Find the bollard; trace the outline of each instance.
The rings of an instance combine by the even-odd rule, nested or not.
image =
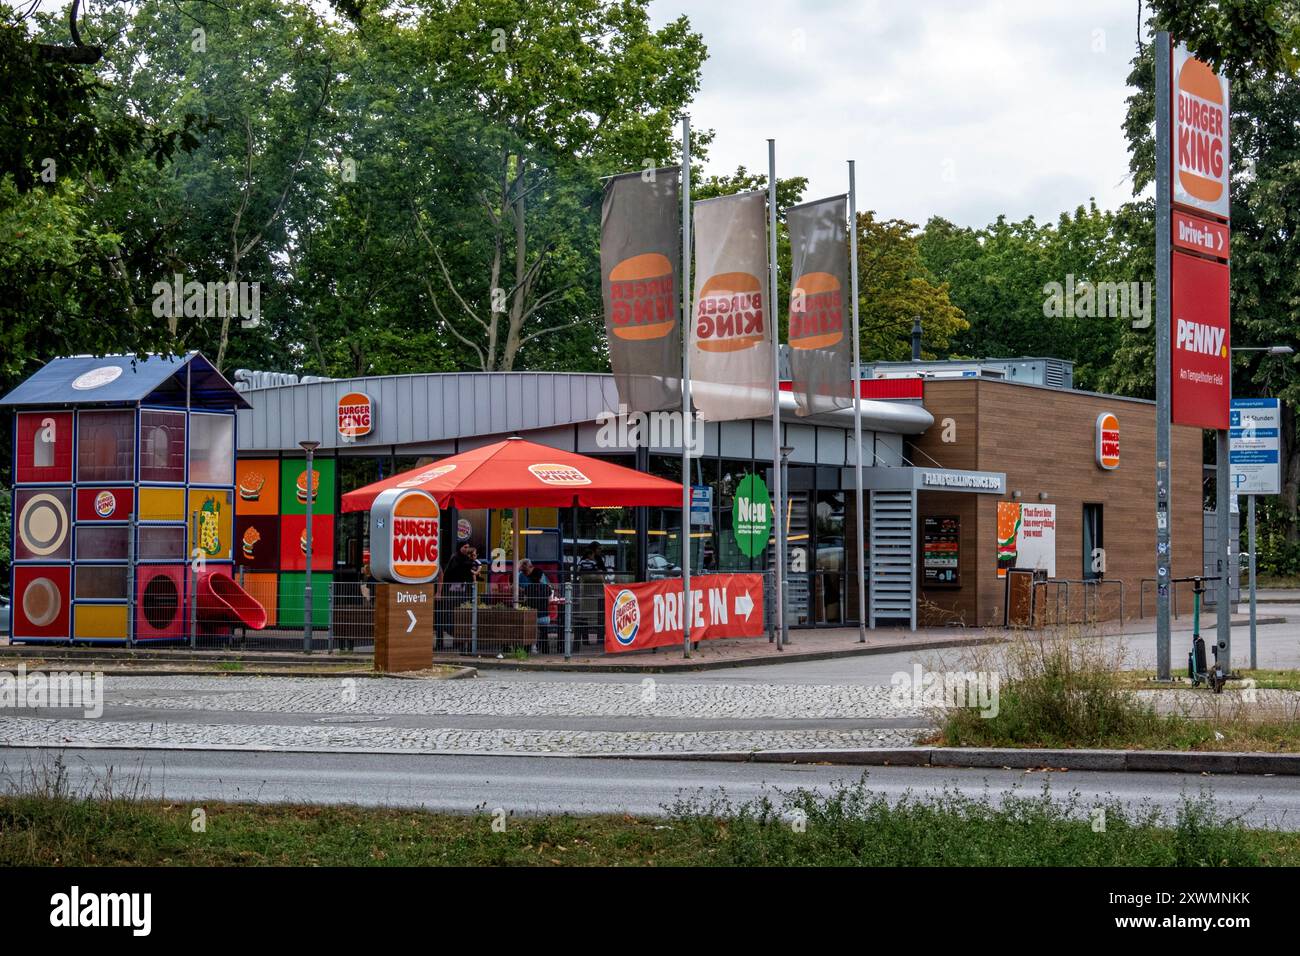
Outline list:
[[[572,603],[573,599],[572,582],[566,581],[564,585],[564,657],[566,661],[570,661],[572,650]]]

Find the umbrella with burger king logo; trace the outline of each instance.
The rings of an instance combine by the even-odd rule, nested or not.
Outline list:
[[[609,462],[513,437],[372,483],[342,496],[342,512],[367,511],[381,493],[393,489],[427,491],[441,508],[455,507],[460,509],[539,507],[681,506],[682,484]]]

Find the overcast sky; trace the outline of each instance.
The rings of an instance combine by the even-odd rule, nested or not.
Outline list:
[[[847,190],[846,158],[857,159],[858,208],[921,223],[936,213],[963,225],[982,226],[1003,212],[1015,220],[1033,214],[1042,222],[1095,198],[1102,207],[1114,207],[1132,197],[1123,129],[1128,72],[1135,49],[1138,4],[1131,0],[651,0],[651,14],[657,26],[685,13],[710,50],[692,114],[692,125],[716,131],[705,169],[711,173],[731,172],[738,165],[766,172],[766,138],[776,138],[778,176],[805,175],[810,181],[806,199]]]

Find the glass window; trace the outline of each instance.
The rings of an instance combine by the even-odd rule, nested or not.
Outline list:
[[[1087,580],[1100,579],[1104,577],[1104,545],[1103,506],[1099,504],[1083,504],[1083,577]]]
[[[48,440],[45,429],[38,429],[33,437],[33,468],[49,468],[54,466],[55,462],[54,449],[55,445],[53,441]]]
[[[104,600],[127,599],[129,595],[129,575],[127,566],[110,566],[84,565],[76,568],[75,597],[79,600]]]
[[[193,414],[190,420],[190,468],[189,479],[191,483],[203,484],[229,485],[234,483],[235,439],[235,417],[231,415]]]
[[[185,412],[144,409],[141,413],[141,452],[140,475],[142,481],[171,482],[178,483],[184,481],[185,457]]]
[[[184,560],[186,556],[185,551],[185,528],[172,526],[141,526],[139,530],[139,560]]]
[[[109,526],[81,525],[77,527],[75,551],[77,560],[127,560],[130,528],[126,526]]]
[[[83,412],[78,416],[78,452],[77,473],[79,482],[134,481],[135,447],[134,427],[136,418],[133,411],[106,410]]]

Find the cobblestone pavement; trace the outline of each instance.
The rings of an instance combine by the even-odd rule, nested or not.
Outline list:
[[[921,731],[904,729],[865,730],[618,732],[549,730],[480,730],[333,726],[329,727],[231,724],[178,724],[26,718],[0,718],[0,740],[7,744],[66,744],[152,748],[258,749],[422,753],[670,754],[703,751],[748,751],[770,749],[848,749],[911,746]]]
[[[888,686],[744,684],[668,682],[636,676],[624,681],[421,680],[170,676],[105,678],[105,712],[102,719],[80,719],[79,713],[0,713],[0,745],[48,744],[229,749],[391,751],[417,753],[543,753],[554,754],[665,753],[775,749],[892,747],[913,745],[924,732],[917,709],[899,707],[890,699]],[[556,725],[591,718],[618,719],[620,729],[573,728]],[[440,717],[476,719],[477,727],[438,726]],[[825,726],[837,721],[872,721],[874,726]],[[499,720],[508,727],[481,726],[485,720]],[[807,720],[807,729],[790,724]],[[710,721],[729,722],[711,729]],[[382,724],[390,718],[404,725]],[[760,726],[778,720],[782,726]]]
[[[668,682],[634,676],[623,682],[533,682],[493,680],[423,681],[384,679],[295,679],[287,678],[119,677],[107,678],[108,702],[124,706],[166,709],[279,713],[592,717],[609,716],[714,719],[836,719],[921,716],[917,709],[902,709],[891,703],[888,687],[844,685],[730,684]]]

